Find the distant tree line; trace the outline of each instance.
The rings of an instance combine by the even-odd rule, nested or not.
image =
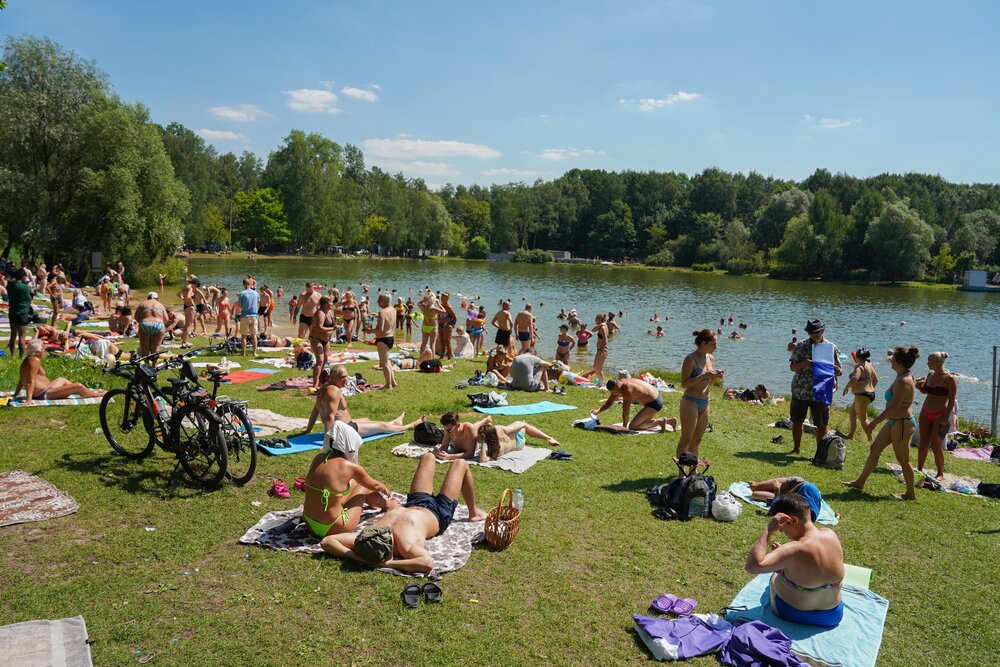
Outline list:
[[[554,180],[484,186],[447,185],[432,193],[424,181],[366,166],[362,150],[350,144],[341,145],[318,134],[292,130],[264,162],[251,152],[220,154],[193,131],[177,123],[155,125],[144,106],[120,102],[97,67],[45,39],[7,37],[3,47],[7,67],[0,76],[0,255],[86,265],[93,249],[155,275],[182,244],[197,248],[227,246],[265,251],[324,252],[334,247],[394,254],[428,250],[481,259],[491,251],[517,251],[518,261],[549,261],[547,250],[569,250],[574,256],[803,278],[953,280],[962,270],[978,266],[1000,271],[1000,187],[990,184],[952,184],[939,176],[886,174],[864,179],[820,169],[801,182],[710,168],[698,174],[572,169]]]

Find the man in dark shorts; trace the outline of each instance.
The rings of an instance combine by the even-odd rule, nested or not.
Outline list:
[[[487,514],[476,505],[472,474],[465,460],[458,460],[451,463],[438,494],[432,495],[436,460],[434,454],[428,453],[421,458],[413,478],[405,503],[401,504],[394,500],[387,500],[385,512],[378,520],[358,533],[329,535],[320,542],[324,551],[336,557],[356,561],[366,565],[388,567],[408,572],[426,573],[432,571],[435,565],[426,545],[427,541],[444,533],[452,522],[459,492],[469,509],[469,521],[484,521]]]
[[[664,406],[663,397],[657,388],[642,380],[629,378],[607,380],[606,387],[611,393],[603,405],[591,411],[591,415],[595,416],[608,409],[618,400],[622,400],[623,412],[622,424],[630,431],[675,431],[678,427],[677,418],[654,417]],[[633,402],[643,406],[631,421],[629,417]]]
[[[502,309],[495,314],[490,323],[498,330],[495,337],[495,344],[510,347],[511,335],[513,328],[513,319],[510,313],[510,301],[504,301],[502,305]]]
[[[15,343],[20,357],[24,357],[25,343],[28,338],[28,328],[32,320],[32,291],[29,283],[30,275],[26,269],[22,268],[14,274],[14,280],[8,283],[8,290],[10,329],[9,354],[13,358]]]
[[[815,427],[815,433],[818,447],[826,434],[829,421],[830,406],[816,398],[814,391],[814,382],[812,364],[813,344],[831,343],[825,339],[825,325],[820,319],[812,319],[807,322],[806,329],[809,337],[796,345],[791,355],[789,368],[794,374],[791,390],[790,417],[792,423],[793,449],[789,454],[799,454],[800,449],[803,426],[808,411]],[[834,345],[833,355],[835,370],[835,376],[839,377],[842,373],[839,349]]]

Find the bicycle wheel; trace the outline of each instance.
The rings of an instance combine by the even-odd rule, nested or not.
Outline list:
[[[100,405],[99,414],[102,430],[109,443],[116,452],[130,459],[136,460],[148,457],[153,451],[155,442],[151,433],[153,425],[153,418],[138,388],[130,384],[127,388],[115,388],[105,394]]]
[[[226,443],[216,417],[207,407],[197,403],[189,403],[178,410],[171,422],[171,431],[176,453],[185,472],[194,480],[206,488],[216,488],[226,476],[228,459]]]
[[[252,423],[245,411],[240,405],[228,403],[218,404],[217,411],[222,420],[222,432],[226,442],[228,460],[227,477],[236,484],[242,486],[251,480],[255,472],[257,461],[257,451]]]

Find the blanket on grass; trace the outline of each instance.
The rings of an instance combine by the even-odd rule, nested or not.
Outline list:
[[[753,499],[751,491],[748,482],[733,482],[727,490],[742,501],[766,511],[768,510],[768,505],[763,501]],[[835,513],[824,498],[821,505],[821,510],[817,519],[817,523],[833,526],[838,525],[839,521]]]
[[[944,480],[940,482],[940,492],[985,498],[977,493],[981,480],[965,476],[958,476],[945,471]],[[924,478],[934,480],[934,473],[926,473],[914,468],[915,483],[919,486]],[[900,483],[905,483],[900,466],[894,462],[887,465]]]
[[[792,640],[792,651],[812,664],[822,667],[874,667],[881,643],[889,601],[867,589],[845,584],[842,589],[844,613],[843,621],[835,628],[824,628],[793,623],[780,618],[771,610],[769,600],[769,573],[759,575],[744,586],[731,603],[729,607],[746,607],[746,610],[732,610],[725,615],[728,622],[758,620],[778,629]]]
[[[21,394],[16,401],[12,399],[12,392],[0,392],[0,406],[6,405],[11,408],[22,408],[79,405],[87,405],[98,404],[102,401],[102,397],[86,398],[82,398],[75,395],[62,399],[56,399],[34,400],[30,403],[24,402],[24,394]]]
[[[295,377],[283,379],[268,385],[262,386],[258,386],[256,390],[263,391],[286,390],[307,390],[312,388],[313,384],[311,376],[305,376],[303,377]]]
[[[563,404],[547,401],[541,401],[533,403],[521,405],[512,405],[490,408],[476,407],[475,410],[482,413],[494,415],[498,415],[519,416],[553,412],[576,409],[576,406]]]
[[[226,377],[232,384],[238,384],[252,381],[262,379],[279,372],[277,368],[254,368],[243,370],[228,374]]]
[[[36,476],[21,470],[0,473],[0,527],[22,523],[42,521],[75,513],[79,508],[79,504],[67,493],[60,490],[48,482]]]
[[[616,435],[629,435],[658,434],[665,432],[659,430],[631,430],[625,427],[622,422],[611,424],[601,424],[600,419],[593,415],[591,415],[586,418],[575,420],[571,423],[575,427],[591,431],[600,431],[610,433]],[[666,432],[678,432],[682,429],[678,423],[676,426],[668,425],[668,429]]]
[[[52,621],[44,620],[27,621],[0,627],[0,656],[3,656],[5,664],[23,667],[91,667],[92,661],[86,625],[82,616]]]
[[[290,510],[269,512],[239,539],[240,543],[259,546],[277,550],[313,554],[322,552],[318,539],[311,534],[302,519],[302,507]],[[472,552],[472,547],[484,540],[483,522],[469,523],[468,518],[468,507],[459,503],[453,521],[444,534],[427,541],[426,546],[434,560],[435,568],[427,577],[437,579],[441,574],[457,570],[466,564]],[[366,507],[356,532],[378,518],[379,513]],[[382,571],[401,576],[413,577],[422,575],[407,573],[390,568],[376,568]],[[393,492],[392,497],[400,502],[405,502],[405,496]]]
[[[500,469],[519,474],[524,472],[540,461],[549,457],[551,450],[541,447],[526,446],[522,449],[510,452],[493,461],[481,462],[475,459],[467,459],[467,462],[471,465]],[[433,447],[422,445],[415,442],[395,446],[391,452],[397,456],[412,458],[420,458],[425,454],[433,451]],[[439,460],[438,463],[446,463],[449,461]]]
[[[304,418],[288,417],[266,409],[262,409],[252,408],[247,410],[250,419],[259,435],[268,436],[278,432],[284,432],[304,429],[308,423],[308,419]]]
[[[971,460],[990,462],[995,460],[990,457],[995,446],[983,446],[985,447],[973,448],[961,447],[957,448],[951,452],[955,457]]]

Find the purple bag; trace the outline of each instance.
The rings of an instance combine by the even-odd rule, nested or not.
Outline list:
[[[728,642],[721,649],[721,664],[739,667],[805,667],[804,663],[790,651],[791,640],[779,630],[759,621],[754,620],[735,627]]]

